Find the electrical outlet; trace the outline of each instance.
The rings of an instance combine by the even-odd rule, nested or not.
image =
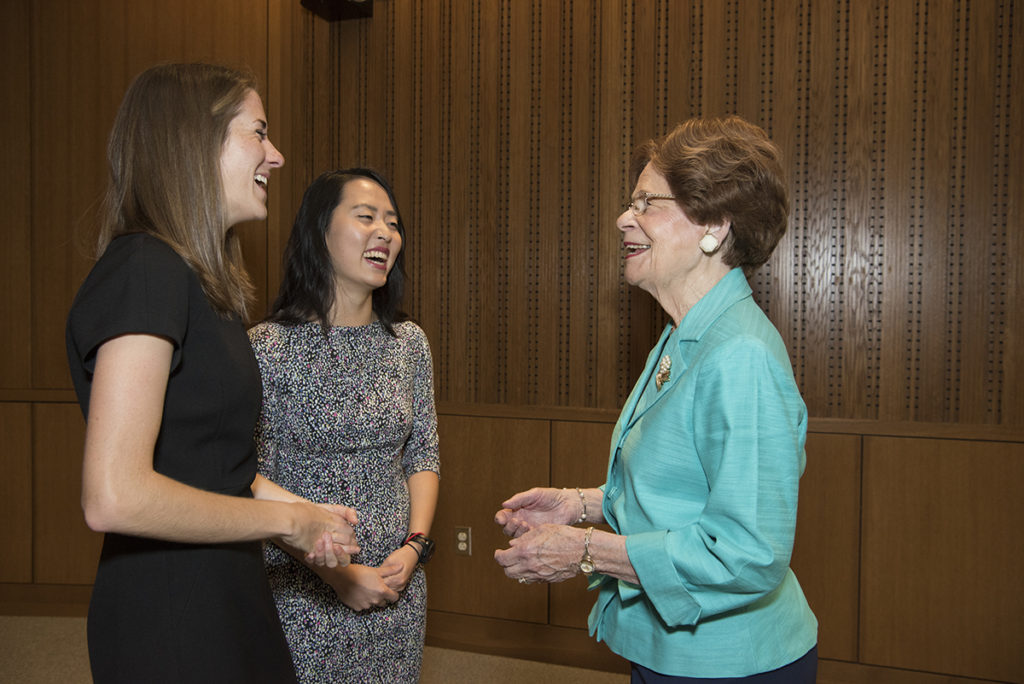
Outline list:
[[[471,527],[455,527],[455,553],[458,555],[472,555],[472,534]]]

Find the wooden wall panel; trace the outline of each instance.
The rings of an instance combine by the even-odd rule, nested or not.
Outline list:
[[[444,48],[445,72],[441,95],[444,102],[443,146],[440,161],[444,174],[443,185],[451,188],[453,177],[460,177],[470,168],[478,152],[472,136],[475,129],[474,80],[453,65],[472,65],[480,37],[474,33],[475,16],[471,8],[457,8],[450,5],[443,6],[442,21],[446,27],[441,34],[451,37]],[[459,313],[452,325],[441,326],[433,345],[447,358],[467,358],[473,345],[469,332],[475,312],[469,307],[474,296],[469,287],[452,287],[451,282],[466,283],[468,271],[478,267],[470,257],[466,236],[476,232],[470,224],[472,207],[476,204],[476,197],[466,193],[441,192],[441,259],[436,277],[442,280],[439,293],[443,309]],[[435,387],[444,388],[444,395],[467,396],[470,392],[468,375],[461,373],[452,373],[450,366],[439,366],[440,377],[436,378]]]
[[[36,404],[33,408],[33,476],[32,480],[33,520],[33,581],[38,584],[91,584],[94,579],[103,535],[91,531],[85,523],[81,507],[81,477],[85,424],[78,406],[67,404]]]
[[[98,36],[123,34],[126,27],[118,6],[106,17],[102,9],[82,4],[43,2],[32,4],[33,53],[30,62],[33,83],[41,85],[33,89],[32,106],[32,258],[31,263],[33,355],[32,362],[32,387],[70,387],[64,345],[64,321],[75,292],[90,267],[94,239],[96,210],[105,182],[105,143],[116,108],[129,78],[114,53],[120,53],[121,41],[97,40]],[[88,129],[93,135],[82,135]]]
[[[621,283],[621,250],[614,222],[628,193],[625,167],[634,145],[691,115],[737,112],[767,128],[783,152],[793,200],[790,230],[772,260],[751,279],[757,299],[781,329],[812,415],[823,417],[1010,425],[1022,421],[1022,403],[1005,390],[1021,379],[1020,350],[1004,342],[1024,333],[1020,317],[1003,293],[1014,291],[1021,270],[1019,174],[1010,162],[1022,116],[1010,94],[1020,81],[1020,13],[998,0],[939,2],[760,0],[749,2],[606,0],[595,7],[579,3],[392,0],[377,18],[334,29],[335,71],[317,75],[317,87],[366,95],[368,106],[345,101],[334,113],[335,128],[366,132],[357,148],[385,154],[420,241],[411,244],[409,307],[435,343],[440,396],[447,401],[614,408],[623,401],[665,319],[656,302]]]
[[[551,404],[587,406],[597,405],[598,334],[596,330],[598,303],[598,272],[590,266],[598,260],[600,237],[606,233],[616,233],[613,227],[597,219],[597,164],[599,156],[596,140],[599,123],[595,84],[600,75],[598,57],[593,45],[597,42],[599,18],[586,3],[563,3],[562,32],[574,35],[573,41],[559,41],[563,46],[561,61],[563,97],[560,120],[562,156],[559,166],[560,194],[548,200],[559,209],[559,219],[557,280],[546,281],[541,296],[546,297],[551,287],[557,287],[559,295],[559,337],[555,345],[558,350],[559,369],[555,376],[566,380],[557,384],[558,395],[551,395]],[[580,340],[579,345],[571,345],[568,340]]]
[[[413,146],[409,151],[413,164],[412,207],[419,238],[408,266],[416,281],[411,290],[410,306],[442,357],[450,354],[451,342],[440,322],[443,311],[449,311],[452,288],[445,269],[457,260],[452,252],[455,242],[450,219],[444,210],[449,194],[448,180],[455,170],[440,164],[451,151],[453,130],[451,126],[451,79],[455,78],[455,64],[450,62],[452,37],[447,30],[452,10],[450,4],[422,2],[418,9],[420,31],[417,35],[417,48],[419,52],[419,77],[414,81],[417,94]],[[439,366],[439,376],[448,381],[445,366]]]
[[[507,120],[504,137],[500,142],[505,182],[501,188],[503,209],[502,248],[505,253],[505,280],[499,300],[505,320],[503,348],[500,352],[505,358],[505,377],[502,383],[504,391],[498,401],[516,404],[530,404],[529,389],[533,381],[530,377],[530,337],[542,322],[530,320],[530,280],[534,275],[528,261],[533,251],[539,247],[540,229],[531,211],[535,187],[531,184],[536,175],[532,167],[539,142],[535,136],[533,115],[539,105],[535,72],[540,68],[541,47],[533,32],[533,2],[505,2],[502,46],[506,72],[503,76],[507,82],[502,103],[503,115]]]
[[[4,435],[4,447],[0,452],[0,472],[4,473],[0,481],[0,519],[3,523],[0,529],[0,582],[27,583],[32,581],[32,477],[31,406],[26,403],[0,403],[0,435]]]
[[[31,329],[30,246],[31,147],[29,133],[31,129],[31,88],[29,70],[31,6],[27,3],[9,2],[0,6],[0,51],[0,91],[5,94],[4,105],[0,110],[0,137],[8,160],[0,171],[0,204],[5,208],[0,223],[0,238],[4,246],[0,254],[0,329],[5,330],[5,342],[0,359],[0,388],[28,387],[31,380]]]
[[[1024,425],[1024,393],[1018,391],[1018,380],[1024,376],[1024,355],[1012,349],[1014,341],[1019,342],[1024,325],[1024,308],[1006,304],[1024,282],[1024,236],[1019,228],[1024,222],[1024,174],[1020,172],[1020,160],[1024,158],[1024,136],[1016,134],[1020,127],[1020,102],[1016,94],[1024,91],[1024,69],[1019,68],[1024,59],[1024,12],[1013,12],[1003,3],[999,7],[999,46],[996,60],[998,116],[993,146],[993,158],[998,169],[996,186],[992,190],[992,200],[997,218],[996,226],[1005,226],[1002,242],[1002,251],[993,269],[1005,275],[1005,286],[994,295],[1000,307],[994,321],[993,372],[999,386],[993,393],[994,412],[1006,425]]]
[[[1020,483],[1024,481],[1024,444],[871,437],[865,439],[860,635],[860,661],[865,663],[1016,682],[1024,678],[1024,654],[1019,646],[1024,630],[1020,582],[1013,569],[1024,565],[1024,548],[1018,542],[1024,522],[1024,500],[1020,495]]]
[[[465,317],[466,327],[451,333],[466,337],[466,396],[485,402],[497,401],[500,389],[494,381],[494,374],[485,370],[491,363],[499,362],[494,352],[502,335],[499,325],[504,313],[496,306],[496,293],[503,274],[497,266],[502,258],[495,239],[499,224],[499,200],[505,180],[500,164],[499,144],[500,132],[493,122],[497,120],[501,105],[500,84],[494,75],[501,66],[500,15],[481,3],[471,3],[469,9],[474,23],[472,53],[468,62],[472,88],[472,122],[468,131],[468,143],[472,153],[466,177],[471,187],[466,189],[469,208],[465,219],[453,215],[452,220],[467,227],[459,236],[465,243],[462,260],[456,259],[455,265],[464,264],[468,306]],[[447,385],[438,387],[439,396],[459,396],[460,385],[456,373],[446,375]]]
[[[268,30],[266,3],[261,13],[241,1],[210,3],[193,0],[167,5],[110,0],[100,3],[70,3],[48,0],[32,3],[32,92],[32,329],[33,333],[32,386],[38,388],[70,387],[64,348],[64,322],[74,294],[90,268],[98,205],[106,182],[105,145],[115,113],[130,80],[145,68],[159,61],[211,60],[252,68],[262,85],[266,83]],[[266,275],[266,226],[262,223],[239,226],[249,270],[261,296],[256,311],[265,309]],[[272,202],[278,194],[271,183]]]
[[[573,488],[577,486],[588,489],[605,483],[611,439],[614,423],[554,421],[551,426],[551,486]],[[580,576],[569,581],[550,585],[549,624],[567,627],[586,628],[588,615],[596,599],[596,594],[588,591],[585,577]],[[601,529],[609,529],[605,524]]]
[[[806,447],[807,467],[801,479],[797,531],[791,566],[819,623],[819,657],[855,662],[858,655],[858,602],[859,580],[861,455],[861,437],[854,435],[815,434],[809,434]]]
[[[802,276],[803,249],[796,229],[804,208],[796,199],[793,189],[796,183],[795,162],[798,157],[797,112],[794,107],[796,93],[802,91],[806,57],[803,41],[796,39],[802,33],[801,14],[793,3],[762,3],[761,13],[762,29],[760,38],[763,57],[761,69],[761,114],[758,120],[781,150],[790,189],[790,223],[771,259],[755,273],[751,283],[756,293],[756,299],[774,322],[794,359],[800,332],[799,302],[796,295]],[[795,371],[800,372],[802,367],[797,365]]]
[[[301,82],[290,88],[295,67],[306,62],[301,52],[294,58],[290,42],[307,29],[298,3],[269,0],[259,7],[235,1],[212,4],[190,0],[172,6],[111,0],[83,5],[47,0],[32,3],[6,3],[2,11],[6,65],[0,78],[13,103],[4,110],[3,140],[11,158],[12,177],[3,183],[7,208],[3,221],[5,286],[0,304],[0,320],[7,328],[0,365],[1,408],[5,416],[33,402],[33,478],[18,482],[32,497],[34,532],[26,564],[35,582],[89,583],[94,569],[98,536],[83,528],[78,500],[82,427],[81,414],[70,392],[64,348],[64,321],[74,294],[91,265],[98,206],[106,178],[105,145],[114,114],[130,80],[141,70],[159,61],[213,60],[253,70],[261,84],[271,122],[287,97],[310,90]],[[264,223],[241,227],[246,258],[260,297],[255,312],[262,311],[270,284],[267,275],[267,229]],[[270,183],[271,221],[281,221],[293,185],[306,186],[307,176],[296,183]],[[275,141],[306,139],[306,133],[284,134],[293,125],[289,117],[282,117],[285,130],[272,127]],[[274,36],[267,28],[273,13]],[[287,159],[289,145],[281,144]],[[19,506],[17,496],[7,502]]]
[[[312,32],[314,15],[290,0],[268,0],[268,55],[266,81],[263,88],[265,109],[269,118],[271,139],[286,158],[285,166],[272,173],[266,227],[266,244],[263,250],[266,270],[260,302],[253,309],[253,318],[263,317],[276,296],[281,277],[281,260],[303,192],[313,178],[312,163],[311,108],[313,63],[312,52],[313,41],[307,38]],[[255,254],[245,251],[247,261],[255,270],[259,268]],[[247,230],[247,234],[259,234],[258,230]]]
[[[442,452],[441,493],[432,533],[438,541],[438,550],[429,567],[429,606],[431,610],[542,623],[547,622],[547,588],[539,584],[523,586],[507,578],[493,558],[494,549],[505,548],[506,539],[493,519],[504,498],[533,486],[546,485],[549,480],[549,428],[546,420],[507,420],[482,417],[441,415],[439,419],[439,436]],[[457,527],[472,527],[472,556],[455,555],[455,531]],[[509,592],[515,592],[516,600],[508,600]]]

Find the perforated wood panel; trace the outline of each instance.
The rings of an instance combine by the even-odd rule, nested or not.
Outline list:
[[[31,379],[32,340],[30,270],[30,180],[26,171],[30,164],[30,146],[28,136],[23,134],[30,122],[30,77],[22,66],[30,54],[30,37],[24,29],[31,13],[28,3],[3,3],[0,7],[0,53],[4,67],[0,69],[0,92],[4,92],[5,104],[0,110],[0,130],[8,162],[0,167],[0,202],[5,209],[0,224],[0,236],[3,246],[0,250],[0,327],[5,331],[3,352],[0,356],[0,388],[28,386]]]
[[[105,146],[116,111],[131,79],[142,70],[160,61],[217,61],[253,69],[261,83],[266,85],[267,11],[253,12],[251,5],[238,2],[206,3],[189,0],[156,9],[120,0],[108,0],[98,3],[66,3],[46,1],[32,3],[32,116],[29,128],[17,133],[31,138],[31,164],[21,172],[31,175],[32,388],[70,387],[64,345],[64,323],[74,295],[92,264],[97,212],[106,180]],[[266,228],[262,223],[239,227],[249,267],[256,283],[265,282]],[[24,291],[4,292],[3,297],[24,297]]]
[[[690,116],[737,113],[765,127],[784,151],[792,201],[791,228],[771,261],[751,279],[757,298],[787,340],[801,388],[814,416],[1020,425],[1024,404],[1008,390],[1021,377],[1019,351],[1005,342],[1021,334],[1023,325],[1009,298],[1021,278],[1021,176],[1013,164],[1022,114],[1011,93],[1021,79],[1021,15],[1008,2],[729,0],[724,2],[392,0],[370,21],[332,24],[327,68],[314,72],[314,88],[334,93],[315,142],[322,167],[363,163],[381,167],[392,177],[410,226],[408,307],[426,328],[435,350],[439,396],[442,400],[610,408],[621,404],[665,318],[652,299],[623,285],[615,219],[627,196],[626,165],[632,146]]]

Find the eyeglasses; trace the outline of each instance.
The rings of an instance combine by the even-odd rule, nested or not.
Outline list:
[[[675,200],[675,196],[663,194],[642,193],[633,198],[631,202],[626,207],[631,210],[634,216],[641,216],[647,211],[650,201],[660,199]]]

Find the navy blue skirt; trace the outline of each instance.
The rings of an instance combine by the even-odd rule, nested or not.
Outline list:
[[[816,680],[817,666],[817,645],[803,656],[790,664],[769,672],[756,674],[744,677],[703,678],[663,675],[636,663],[631,663],[631,684],[705,684],[712,682],[725,684],[737,682],[763,684],[814,684]]]

